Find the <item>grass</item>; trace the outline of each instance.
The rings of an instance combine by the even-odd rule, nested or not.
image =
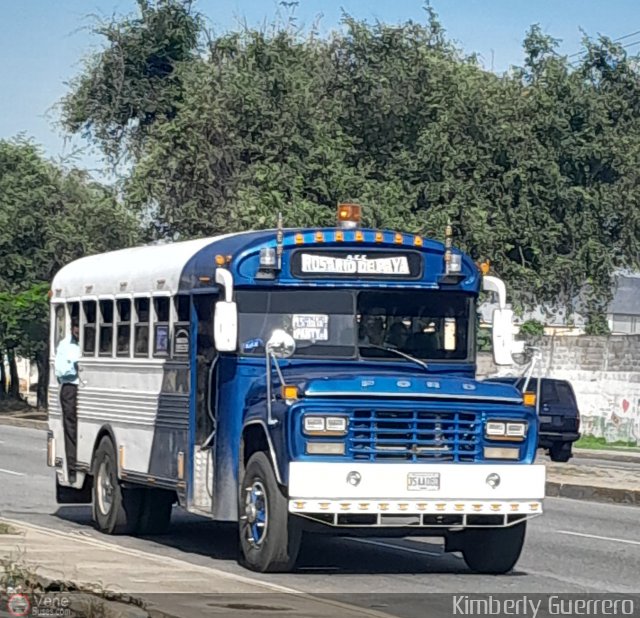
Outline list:
[[[624,441],[606,442],[605,438],[586,435],[588,436],[582,436],[578,441],[574,443],[574,447],[581,448],[599,450],[614,450],[640,453],[640,445],[638,442]]]

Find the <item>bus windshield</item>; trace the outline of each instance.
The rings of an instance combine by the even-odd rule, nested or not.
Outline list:
[[[466,360],[474,354],[471,346],[474,310],[474,299],[470,294],[408,289],[387,290],[327,289],[316,288],[300,290],[237,290],[240,352],[244,355],[264,355],[265,345],[274,329],[285,329],[296,341],[295,357],[398,359],[396,350],[422,360]]]

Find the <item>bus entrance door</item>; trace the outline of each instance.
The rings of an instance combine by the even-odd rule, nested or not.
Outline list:
[[[213,482],[214,474],[213,465],[216,434],[215,407],[217,357],[212,336],[212,309],[217,298],[208,295],[194,300],[198,323],[197,328],[196,368],[195,427],[195,440],[193,446],[193,457],[194,467],[192,497],[192,508],[210,514],[212,510]]]

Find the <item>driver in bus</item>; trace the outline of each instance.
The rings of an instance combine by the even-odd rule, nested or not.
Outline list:
[[[65,450],[69,482],[73,484],[76,479],[77,428],[77,392],[79,383],[78,364],[80,357],[79,334],[79,323],[77,318],[71,318],[71,332],[69,336],[61,341],[56,351],[55,364],[55,374],[60,387],[59,395],[62,412],[65,442]]]
[[[384,319],[380,311],[372,310],[371,313],[362,315],[359,332],[359,344],[364,345],[368,344],[380,346],[384,344]]]

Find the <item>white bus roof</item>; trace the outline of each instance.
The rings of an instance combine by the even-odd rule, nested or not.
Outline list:
[[[203,248],[215,242],[236,234],[229,234],[212,237],[173,243],[151,245],[131,248],[84,257],[70,263],[58,272],[52,281],[53,303],[58,299],[156,293],[177,293],[182,271],[189,260]]]

